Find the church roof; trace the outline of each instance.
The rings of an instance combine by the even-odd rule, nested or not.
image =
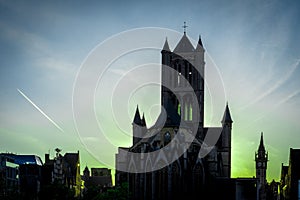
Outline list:
[[[183,52],[191,52],[195,51],[195,50],[192,44],[186,35],[185,33],[177,45],[174,50],[175,54],[177,51],[178,53]]]
[[[222,121],[220,122],[225,123],[232,123],[233,122],[231,116],[230,111],[227,103],[225,110]]]

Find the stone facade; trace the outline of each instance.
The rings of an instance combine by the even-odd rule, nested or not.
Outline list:
[[[148,128],[144,115],[141,117],[138,106],[133,121],[133,145],[128,148],[119,147],[116,157],[116,184],[120,184],[123,182],[129,182],[129,194],[132,199],[174,199],[194,197],[205,194],[212,196],[213,191],[212,187],[217,179],[230,179],[231,171],[231,135],[232,121],[228,105],[226,105],[221,127],[213,128],[204,127],[204,74],[205,66],[203,45],[200,37],[195,49],[185,33],[175,48],[173,52],[170,50],[167,39],[161,52],[162,56],[161,85],[161,102],[162,110],[156,122],[153,126]]]

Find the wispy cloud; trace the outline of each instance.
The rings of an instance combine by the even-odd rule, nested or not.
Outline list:
[[[244,109],[260,101],[265,98],[272,93],[278,88],[282,85],[287,81],[288,81],[298,67],[300,63],[300,60],[298,60],[293,64],[292,64],[288,71],[271,87],[266,91],[260,95],[255,99],[243,108]]]
[[[277,103],[276,106],[278,106],[285,103],[299,94],[300,94],[300,90],[298,90],[294,92],[289,95],[288,96]]]
[[[108,69],[108,71],[120,76],[124,76],[127,72],[129,70],[121,69],[114,68],[112,69]]]
[[[1,31],[0,33],[6,40],[15,45],[25,54],[28,59],[27,63],[30,62],[32,67],[43,68],[46,70],[53,70],[61,74],[71,74],[78,68],[66,58],[66,56],[62,57],[60,52],[53,48],[53,42],[48,41],[48,39],[43,36],[32,31],[29,31],[24,28],[20,27],[16,27],[0,20],[0,27]]]

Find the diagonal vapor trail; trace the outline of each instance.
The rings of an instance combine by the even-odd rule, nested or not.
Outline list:
[[[64,132],[63,129],[58,126],[50,117],[46,114],[33,102],[20,90],[17,88],[17,91],[29,102],[45,117],[57,128],[62,132]]]

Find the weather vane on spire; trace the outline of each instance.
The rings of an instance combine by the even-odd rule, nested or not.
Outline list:
[[[184,34],[186,34],[186,28],[189,26],[187,26],[185,21],[184,20],[184,25],[182,26],[184,29]]]

